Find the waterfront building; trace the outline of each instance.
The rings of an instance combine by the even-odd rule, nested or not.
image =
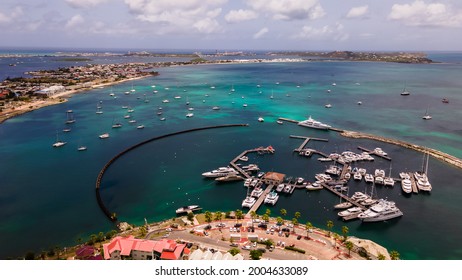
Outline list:
[[[184,254],[188,254],[190,250],[186,248],[186,244],[180,244],[175,242],[174,240],[164,239],[158,241],[139,239],[137,239],[132,236],[123,237],[119,236],[113,239],[112,239],[110,243],[103,244],[104,254],[104,259],[109,260],[121,260],[125,259],[144,260],[152,260],[156,259],[165,260],[180,260]]]
[[[285,174],[274,172],[267,172],[262,178],[262,180],[265,184],[270,185],[278,185],[282,183],[284,179],[285,175]]]

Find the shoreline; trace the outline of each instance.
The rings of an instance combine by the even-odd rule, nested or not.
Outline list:
[[[56,94],[45,99],[38,100],[24,104],[20,106],[9,109],[8,108],[8,112],[0,112],[0,124],[9,119],[24,114],[46,107],[66,102],[69,100],[66,97],[70,98],[72,95],[82,93],[94,89],[113,85],[123,83],[130,81],[137,80],[153,76],[149,75],[144,75],[142,76],[136,77],[110,82],[106,82],[104,83],[91,85],[90,87],[83,87],[78,89],[68,90]]]

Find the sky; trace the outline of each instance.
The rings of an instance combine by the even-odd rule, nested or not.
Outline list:
[[[372,51],[462,51],[462,1],[457,0],[272,0],[0,0],[0,47],[47,48],[143,49],[150,50],[160,49],[185,50],[301,50],[307,51],[328,50]]]

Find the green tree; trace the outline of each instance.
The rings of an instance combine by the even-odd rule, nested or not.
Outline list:
[[[305,225],[307,233],[307,238],[309,238],[309,233],[311,230],[313,226],[312,225],[310,222],[307,222]]]
[[[347,241],[343,244],[345,244],[345,246],[348,250],[348,255],[351,256],[351,250],[353,247],[353,243],[351,241]]]
[[[276,218],[277,224],[283,224],[283,218],[279,216]]]
[[[391,260],[398,260],[400,259],[400,255],[398,251],[394,250],[390,252],[390,256]]]
[[[233,247],[235,248],[232,248],[229,250],[228,251],[230,254],[234,256],[240,253],[240,249]]]
[[[342,233],[344,240],[345,241],[346,241],[348,237],[349,229],[347,226],[342,226]]]
[[[206,211],[205,214],[205,220],[208,224],[209,223],[212,221],[212,213],[210,211]]]
[[[265,213],[262,217],[262,218],[267,224],[269,221],[269,215],[268,215]]]
[[[97,240],[97,236],[96,234],[92,234],[87,242],[88,246],[89,244],[90,246],[95,244]]]
[[[283,208],[279,210],[281,211],[280,212],[281,216],[285,217],[287,214],[287,210]]]
[[[265,212],[265,213],[267,216],[271,216],[271,211],[268,207]]]
[[[253,260],[260,260],[261,256],[262,256],[262,252],[259,250],[251,250],[250,253],[250,258]]]
[[[382,254],[380,253],[377,258],[379,260],[384,260],[387,258]]]
[[[331,236],[331,229],[332,229],[334,225],[333,221],[329,220],[328,220],[326,224],[327,228],[329,229],[328,236]]]
[[[252,219],[253,220],[257,218],[258,217],[257,213],[253,210],[251,211],[249,212],[251,213],[249,213]]]
[[[188,212],[187,217],[188,220],[192,222],[194,219],[194,213],[192,212]]]
[[[299,219],[301,217],[301,213],[297,211],[297,212],[294,213],[294,217],[297,219]]]
[[[147,232],[147,230],[145,226],[143,225],[144,226],[140,226],[138,230],[138,232],[139,236],[144,238],[146,236]]]
[[[292,220],[293,228],[292,226],[292,231],[295,232],[295,226],[299,224],[299,223],[297,219],[297,218],[294,217]]]
[[[242,210],[238,209],[237,211],[236,209],[236,217],[238,220],[243,219],[244,216]]]
[[[217,221],[221,221],[222,219],[223,213],[220,211],[216,212],[215,211],[214,220]]]
[[[101,242],[105,240],[105,236],[103,232],[100,232],[98,233],[97,242]]]

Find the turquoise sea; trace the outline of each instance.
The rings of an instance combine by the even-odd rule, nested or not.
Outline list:
[[[400,171],[421,170],[423,154],[376,141],[343,138],[335,132],[318,131],[287,123],[280,125],[275,122],[279,116],[303,121],[309,116],[338,128],[365,132],[403,140],[441,150],[462,159],[462,128],[460,122],[462,115],[462,55],[457,53],[434,53],[429,57],[445,63],[423,65],[362,62],[323,61],[319,62],[236,64],[160,68],[158,76],[94,90],[72,96],[67,103],[41,109],[6,121],[0,127],[0,258],[18,257],[29,251],[39,252],[58,246],[72,246],[78,238],[86,239],[91,233],[106,232],[115,228],[98,207],[95,195],[95,183],[98,173],[108,160],[129,146],[154,137],[181,130],[212,125],[248,123],[248,127],[222,128],[179,135],[147,144],[123,156],[109,168],[102,181],[101,196],[110,211],[117,213],[119,220],[135,224],[158,221],[173,216],[175,208],[190,204],[198,204],[210,211],[239,209],[246,192],[241,182],[220,184],[202,177],[201,173],[225,165],[245,149],[271,145],[277,150],[274,155],[250,155],[250,162],[258,164],[263,171],[276,171],[314,181],[314,175],[327,167],[314,158],[302,158],[291,151],[302,143],[300,139],[291,139],[288,135],[301,135],[328,139],[328,142],[310,142],[309,146],[325,152],[358,151],[356,146],[380,147],[391,155],[392,163],[377,158],[374,163],[357,163],[371,171],[379,167],[391,172],[397,178]],[[458,238],[462,228],[462,207],[461,170],[431,158],[429,164],[429,177],[433,186],[432,193],[404,196],[398,183],[392,188],[376,187],[377,196],[395,201],[405,216],[383,223],[364,224],[359,221],[342,222],[332,207],[339,199],[327,191],[309,192],[297,190],[290,196],[282,196],[271,211],[277,217],[281,208],[286,208],[290,219],[296,211],[302,212],[301,223],[309,222],[324,228],[327,220],[334,220],[334,231],[340,232],[343,225],[348,226],[351,235],[373,240],[392,250],[397,250],[403,259],[462,259]],[[76,121],[69,133],[62,132],[67,110],[73,110]],[[365,183],[350,182],[350,192],[370,190]],[[6,58],[0,61],[0,72],[3,77],[11,75]],[[68,144],[59,149],[51,148],[57,133]],[[134,108],[131,119],[136,119],[136,124],[129,124],[123,106]],[[194,109],[194,118],[186,118],[188,100]],[[25,58],[34,70],[40,58]],[[431,121],[424,121],[421,117],[427,109],[433,117]],[[105,131],[111,134],[110,139],[100,140],[97,136]],[[121,129],[110,129],[113,121],[122,121]],[[96,106],[100,103],[105,114],[95,114]],[[412,93],[407,97],[399,95],[404,87]],[[87,145],[88,151],[77,152],[78,145]],[[449,104],[442,104],[441,98],[449,98]],[[135,129],[138,124],[145,124],[145,129]],[[259,116],[265,117],[263,123],[256,121]],[[327,103],[333,104],[329,110],[323,106]],[[13,70],[22,74],[20,65]],[[258,212],[262,214],[267,209],[263,206]],[[219,106],[221,110],[212,110],[212,106]],[[161,106],[162,116],[156,115]],[[133,87],[136,91],[126,95]],[[56,66],[51,60],[47,65]]]

